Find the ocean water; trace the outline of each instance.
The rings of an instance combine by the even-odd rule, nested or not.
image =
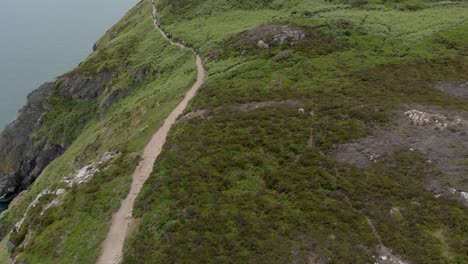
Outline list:
[[[0,202],[0,213],[7,209],[8,207],[8,203]]]
[[[1,0],[0,5],[0,131],[16,117],[17,112],[26,101],[27,94],[44,82],[64,73],[72,69],[76,66],[91,53],[93,44],[132,7],[139,1],[137,0],[21,0]]]

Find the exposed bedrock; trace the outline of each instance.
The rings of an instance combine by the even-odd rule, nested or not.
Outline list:
[[[60,96],[70,97],[76,100],[86,100],[95,99],[101,95],[105,88],[105,83],[113,76],[109,71],[92,76],[83,76],[78,74],[70,76],[64,76],[54,80],[45,83],[28,95],[26,105],[20,110],[16,119],[5,127],[5,128],[0,134],[0,201],[8,201],[14,198],[20,192],[28,188],[37,178],[45,168],[49,164],[66,150],[67,146],[57,144],[45,143],[39,144],[32,139],[32,135],[42,126],[42,115],[47,112],[48,107],[49,97],[54,93],[55,89],[59,89]]]

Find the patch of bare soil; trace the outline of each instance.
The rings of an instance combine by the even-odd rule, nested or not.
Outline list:
[[[443,81],[435,83],[435,87],[441,91],[452,95],[466,99],[468,99],[468,82],[454,82]]]
[[[274,101],[254,102],[242,104],[239,104],[231,107],[230,110],[234,112],[247,112],[252,111],[263,108],[280,106],[293,107],[297,106],[301,103],[300,102],[295,100],[285,100],[281,101]]]
[[[378,247],[378,251],[379,255],[376,259],[375,264],[409,264],[399,256],[392,253],[392,250],[382,245]]]
[[[306,33],[301,27],[296,27],[285,25],[272,24],[268,25],[264,25],[248,31],[241,35],[241,42],[248,42],[257,43],[260,39],[265,41],[269,40],[273,40],[280,44],[288,43],[314,37],[314,34]]]
[[[180,120],[187,121],[199,118],[204,119],[209,119],[211,114],[209,110],[203,109],[202,110],[198,110],[190,112],[184,115]]]
[[[437,170],[445,175],[447,179],[437,179],[428,184],[428,189],[437,193],[444,189],[444,193],[450,192],[449,186],[461,193],[468,191],[468,163],[468,112],[461,111],[451,112],[438,108],[417,106],[412,110],[402,111],[395,123],[395,127],[389,128],[379,128],[373,135],[363,139],[337,146],[336,157],[338,161],[354,165],[360,168],[365,168],[369,167],[383,157],[391,155],[396,149],[406,149],[412,151],[419,151],[427,157],[427,163],[433,164]]]

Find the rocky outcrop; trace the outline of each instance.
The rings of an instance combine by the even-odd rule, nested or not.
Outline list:
[[[268,49],[269,47],[269,45],[262,40],[259,40],[257,44],[257,46],[261,48]]]
[[[31,240],[27,238],[32,236],[36,229],[36,220],[44,217],[50,209],[62,206],[66,195],[73,187],[87,183],[92,180],[99,171],[105,171],[109,162],[119,154],[112,152],[105,152],[95,161],[90,163],[77,171],[63,178],[61,182],[61,188],[51,189],[43,189],[28,206],[21,219],[16,223],[11,231],[11,235],[8,242],[10,253],[13,253],[15,248],[27,246]],[[32,211],[41,213],[35,215]],[[24,231],[27,235],[21,236],[21,235]]]
[[[67,187],[71,188],[76,185],[78,185],[89,182],[95,175],[96,173],[100,171],[100,166],[101,166],[109,161],[114,158],[117,154],[113,152],[104,152],[96,162],[92,162],[78,170],[76,173],[67,176],[63,178],[62,182],[66,183]]]
[[[336,151],[336,157],[338,161],[354,165],[362,169],[367,168],[392,155],[397,150],[417,151],[427,158],[426,163],[444,175],[444,177],[440,177],[437,173],[430,173],[428,179],[436,179],[428,183],[426,189],[434,193],[436,197],[441,196],[452,197],[465,204],[464,195],[468,190],[468,185],[466,181],[466,161],[468,146],[467,134],[468,122],[468,113],[464,111],[448,111],[434,107],[418,106],[425,110],[410,110],[402,112],[394,123],[395,127],[389,128],[377,128],[373,135],[353,142],[338,145]]]
[[[47,150],[41,151],[36,148],[30,138],[31,134],[40,126],[40,117],[45,112],[47,105],[47,100],[57,85],[55,80],[46,83],[28,95],[27,104],[20,110],[16,120],[9,124],[0,135],[0,200],[9,200],[18,192],[30,185],[49,162],[64,151],[60,146],[53,146]]]
[[[379,250],[379,255],[376,259],[375,264],[409,264],[399,256],[392,253],[392,250],[387,248],[383,246],[381,246]]]
[[[290,43],[294,41],[302,40],[308,37],[313,37],[307,35],[302,28],[287,25],[269,24],[271,25],[266,25],[258,27],[243,34],[242,39],[248,41],[257,41],[263,39],[263,40],[270,39],[281,44]]]
[[[45,168],[51,162],[63,153],[68,146],[48,143],[39,144],[32,139],[32,135],[42,127],[42,115],[47,112],[49,98],[57,89],[61,96],[65,96],[73,98],[76,100],[87,100],[94,99],[104,92],[105,84],[112,76],[110,72],[105,72],[89,77],[78,74],[70,76],[64,76],[46,83],[28,95],[27,102],[25,106],[20,110],[16,120],[9,124],[0,135],[0,201],[8,201],[15,197],[16,194],[26,189],[32,184]]]
[[[438,129],[453,128],[461,125],[462,121],[461,117],[456,117],[450,120],[446,117],[442,115],[432,114],[416,110],[411,110],[404,113],[411,122],[411,124],[418,126],[422,126],[431,125],[435,128]]]
[[[287,25],[280,25],[273,24],[261,26],[252,30],[248,31],[241,35],[241,40],[244,42],[255,42],[258,47],[262,48],[267,49],[272,46],[279,45],[287,44],[292,45],[297,42],[302,40],[314,38],[314,34],[306,33],[304,29]]]
[[[105,97],[101,104],[99,108],[99,116],[102,118],[107,111],[108,108],[115,102],[126,97],[130,94],[130,89],[126,88],[122,88],[124,89],[119,89],[112,91],[109,95]]]
[[[78,75],[59,79],[61,88],[60,91],[60,95],[63,96],[71,97],[78,100],[86,100],[95,99],[104,92],[104,85],[112,76],[112,72],[103,72],[90,77],[86,76]]]
[[[130,75],[131,78],[138,82],[143,82],[150,73],[151,75],[151,68],[147,66],[142,66],[137,69],[132,73]]]

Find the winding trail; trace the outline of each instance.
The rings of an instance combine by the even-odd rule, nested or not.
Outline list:
[[[197,53],[196,57],[197,75],[197,80],[186,94],[184,98],[170,114],[165,120],[164,123],[153,136],[151,140],[146,146],[142,155],[142,159],[132,175],[133,180],[130,191],[126,199],[122,201],[121,206],[117,212],[113,215],[111,227],[107,236],[102,245],[102,252],[97,262],[99,264],[116,264],[120,263],[122,259],[124,242],[129,228],[133,220],[132,213],[135,200],[140,192],[143,185],[152,172],[155,161],[161,152],[169,131],[171,127],[186,108],[189,102],[195,95],[204,82],[205,78],[205,70],[203,66],[201,57]],[[181,48],[187,48],[184,44],[173,42],[168,36],[160,27],[156,17],[157,9],[153,0],[153,12],[152,16],[154,25],[165,38],[169,40],[171,44],[179,46]]]

